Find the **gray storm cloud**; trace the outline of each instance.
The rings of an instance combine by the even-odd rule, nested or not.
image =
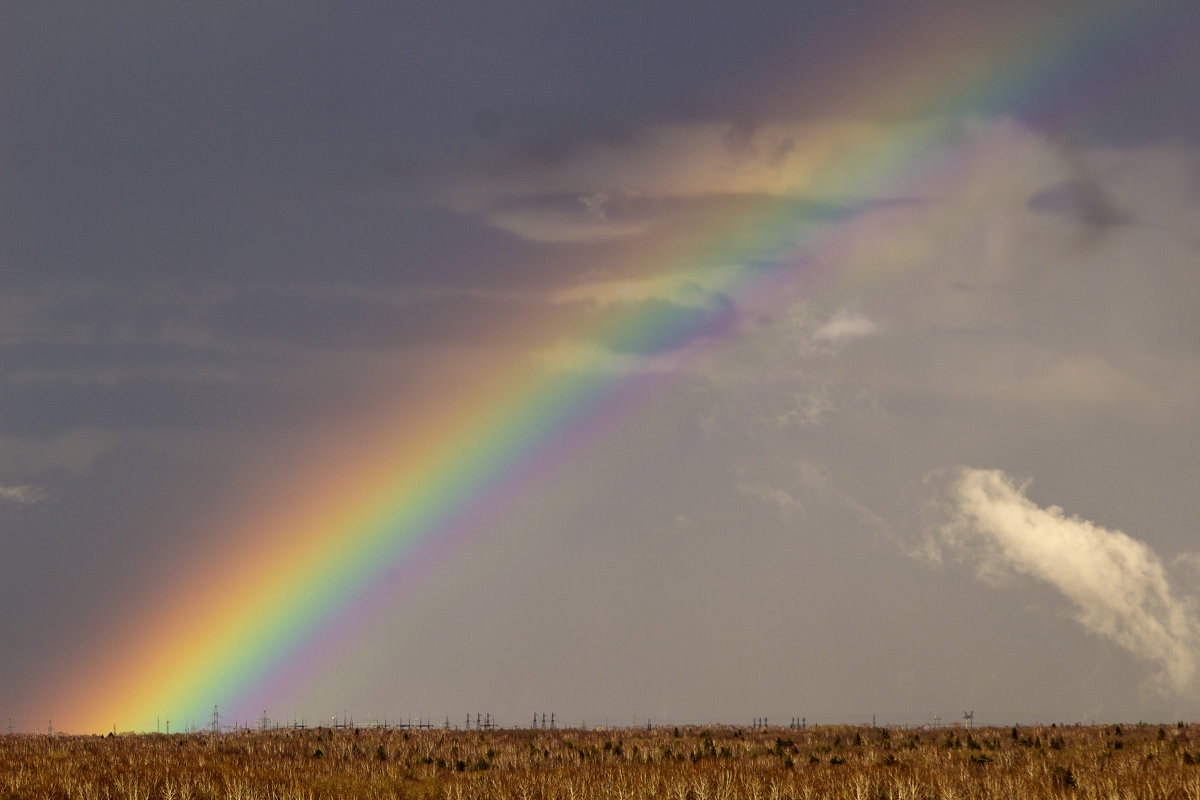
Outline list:
[[[944,550],[975,564],[980,578],[992,582],[1014,573],[1049,583],[1070,602],[1073,618],[1088,630],[1110,640],[1137,657],[1154,665],[1165,685],[1181,693],[1195,685],[1200,651],[1200,627],[1195,600],[1172,589],[1162,561],[1147,544],[1122,533],[1067,514],[1058,506],[1039,507],[1025,496],[1024,490],[1001,471],[962,468],[949,483],[949,520],[934,531],[933,552],[938,555]]]

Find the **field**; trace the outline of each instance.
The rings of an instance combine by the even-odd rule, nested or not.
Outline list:
[[[299,798],[413,798],[517,800],[569,800],[655,798],[666,800],[780,800],[787,798],[1200,798],[1200,728],[1182,724],[910,730],[842,726],[754,729],[722,726],[591,731],[567,730],[425,731],[308,729],[213,734],[92,736],[0,735],[0,798],[125,798],[177,800]]]

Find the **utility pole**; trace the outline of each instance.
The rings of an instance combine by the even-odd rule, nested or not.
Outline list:
[[[219,717],[218,706],[214,704],[212,716],[212,721],[211,725],[213,734],[217,734],[220,732]]]

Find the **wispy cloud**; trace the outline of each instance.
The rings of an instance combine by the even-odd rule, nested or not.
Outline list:
[[[586,301],[599,305],[640,302],[650,299],[657,299],[684,306],[703,307],[710,305],[719,294],[726,292],[736,279],[745,272],[746,267],[734,266],[713,269],[669,272],[648,277],[624,278],[598,276],[552,291],[550,302],[560,303]]]
[[[608,218],[600,205],[578,209],[549,210],[542,208],[513,210],[488,213],[485,218],[488,223],[530,241],[553,243],[591,243],[636,236],[648,230],[648,224],[640,221],[617,222]]]
[[[595,140],[555,158],[531,163],[523,153],[512,153],[507,168],[465,160],[454,177],[443,176],[429,191],[434,203],[463,212],[483,212],[486,222],[530,239],[556,241],[589,241],[643,232],[660,223],[661,203],[668,200],[745,195],[780,198],[799,197],[848,202],[881,199],[874,187],[847,181],[843,170],[835,167],[847,163],[886,140],[891,156],[927,148],[930,141],[941,141],[948,126],[942,121],[884,124],[841,120],[776,121],[741,131],[731,121],[649,126],[632,136]]]
[[[39,487],[28,484],[11,486],[0,485],[0,502],[6,502],[18,505],[33,505],[46,500],[49,494]]]
[[[1024,490],[1002,471],[962,468],[949,481],[946,509],[950,517],[932,531],[928,554],[940,559],[944,552],[974,564],[979,578],[995,584],[1016,573],[1050,584],[1070,603],[1072,617],[1089,631],[1111,641],[1138,658],[1154,665],[1164,685],[1181,693],[1195,686],[1200,658],[1200,625],[1195,598],[1181,594],[1171,586],[1163,562],[1145,542],[1068,514],[1057,506],[1039,507],[1025,496]]]
[[[1172,566],[1181,569],[1190,574],[1193,578],[1200,579],[1200,553],[1188,551],[1178,554],[1172,561]]]
[[[792,513],[803,509],[802,503],[785,490],[761,481],[757,482],[744,481],[738,484],[739,492],[777,508],[782,516],[786,518],[790,517]]]
[[[573,341],[564,339],[538,353],[537,357],[542,366],[553,371],[586,374],[623,374],[668,373],[679,371],[686,360],[686,353],[674,351],[652,354],[618,353],[594,343],[583,341]]]

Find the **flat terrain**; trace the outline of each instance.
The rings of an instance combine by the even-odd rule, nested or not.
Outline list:
[[[426,731],[305,729],[214,734],[90,736],[0,735],[0,798],[126,798],[184,800],[219,798],[374,798],[609,799],[720,800],[802,798],[1162,798],[1200,800],[1200,726],[1168,725],[1061,727],[903,729],[841,726],[753,729],[722,726],[591,731],[567,730]]]

